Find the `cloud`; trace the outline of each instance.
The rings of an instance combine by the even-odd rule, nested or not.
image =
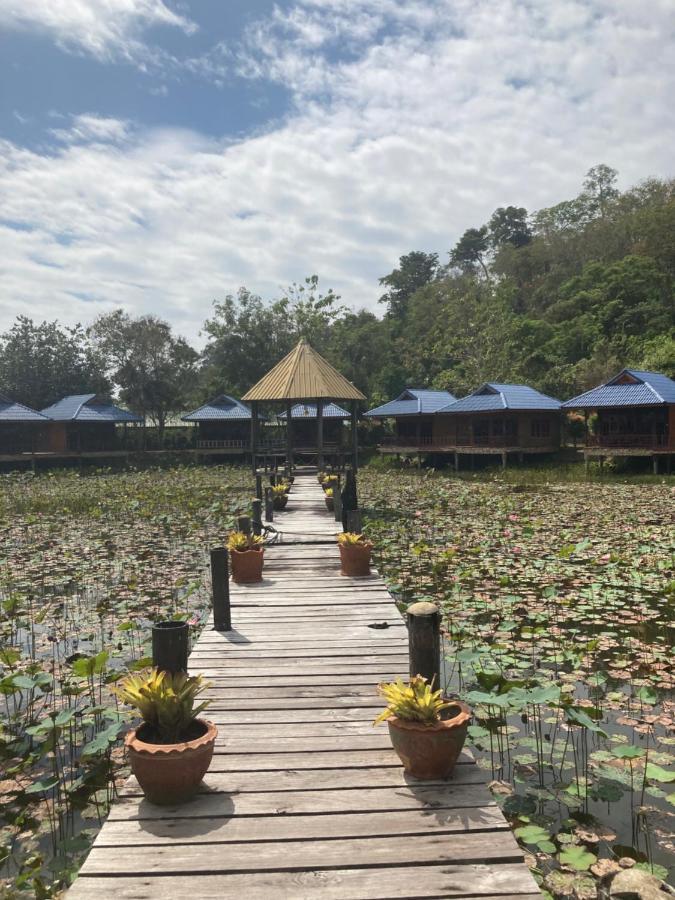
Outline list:
[[[0,0],[0,27],[24,30],[37,30],[52,36],[62,48],[86,53],[102,61],[119,59],[147,61],[159,53],[145,45],[140,38],[141,31],[151,26],[167,26],[179,28],[189,35],[196,30],[196,25],[189,19],[168,8],[162,0]]]
[[[525,0],[452,0],[405,5],[394,0],[316,0],[277,10],[270,21],[251,28],[238,63],[248,77],[278,81],[291,91],[296,105],[287,120],[241,140],[213,140],[191,131],[152,129],[89,113],[59,127],[59,143],[46,151],[0,144],[1,328],[19,313],[86,321],[118,304],[135,313],[154,311],[174,322],[179,331],[194,339],[213,299],[244,285],[269,297],[287,283],[315,272],[349,304],[377,308],[378,278],[393,269],[400,255],[417,248],[445,254],[466,227],[482,225],[497,206],[511,203],[537,209],[577,194],[587,168],[604,161],[620,170],[624,187],[650,175],[672,176],[671,148],[675,142],[674,79],[669,60],[673,29],[667,1],[639,9],[627,0],[532,2]]]

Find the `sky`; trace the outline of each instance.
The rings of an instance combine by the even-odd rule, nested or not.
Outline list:
[[[323,289],[334,288],[347,306],[381,312],[379,281],[411,250],[438,251],[441,261],[466,228],[483,224],[497,207],[512,204],[535,210],[577,195],[587,169],[602,162],[619,170],[622,189],[648,177],[672,177],[675,140],[675,0],[347,0],[0,0],[0,332],[18,315],[83,324],[119,306],[134,315],[158,314],[198,346],[212,303],[244,286],[270,300],[289,284],[316,273]]]

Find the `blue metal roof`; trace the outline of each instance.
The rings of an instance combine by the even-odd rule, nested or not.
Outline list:
[[[493,383],[485,383],[474,392],[438,411],[443,414],[452,414],[482,412],[495,412],[507,410],[524,411],[528,410],[543,411],[551,411],[560,410],[561,402],[526,385]]]
[[[612,408],[630,406],[650,406],[668,404],[675,404],[675,381],[663,374],[631,369],[625,369],[608,382],[569,400],[562,404],[564,408]],[[618,383],[627,375],[635,379],[634,383]]]
[[[26,422],[45,422],[49,420],[41,413],[22,404],[14,401],[4,395],[0,394],[0,422],[15,422],[19,423]]]
[[[84,394],[80,395],[69,395],[41,411],[47,418],[57,421],[113,422],[142,422],[143,418],[103,400],[98,400],[96,394]]]
[[[291,419],[316,419],[317,415],[317,403],[311,403],[307,404],[299,403],[291,407]],[[328,403],[323,406],[323,418],[331,418],[346,419],[350,418],[350,413],[334,403]],[[286,412],[279,414],[278,418],[282,419],[286,419]]]
[[[235,420],[251,420],[251,408],[235,398],[225,394],[221,394],[197,409],[180,418],[184,421],[189,422]]]
[[[420,389],[406,389],[398,398],[368,411],[364,415],[368,417],[397,417],[411,415],[432,414],[457,399],[447,391]]]

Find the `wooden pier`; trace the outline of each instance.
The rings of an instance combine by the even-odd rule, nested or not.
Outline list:
[[[450,781],[422,782],[407,778],[391,748],[386,726],[371,726],[383,703],[376,693],[377,682],[407,675],[407,630],[380,577],[350,579],[340,576],[333,517],[325,509],[323,494],[314,477],[296,477],[287,511],[274,517],[283,542],[267,549],[263,583],[232,588],[232,631],[219,633],[207,626],[190,656],[190,673],[202,672],[212,683],[209,716],[220,728],[215,756],[198,797],[180,807],[157,807],[144,800],[133,777],[128,781],[69,893],[68,899],[207,900],[218,898],[324,900],[372,898],[539,898],[539,892],[506,821],[487,790],[484,775],[466,752]]]

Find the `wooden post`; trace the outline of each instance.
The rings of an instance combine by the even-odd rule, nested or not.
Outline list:
[[[212,601],[214,621],[214,629],[220,631],[231,631],[231,617],[228,572],[228,552],[226,548],[216,548],[210,551],[212,590]]]
[[[255,485],[256,497],[259,501],[263,499],[262,481],[262,476],[260,473],[256,473],[255,478]]]
[[[286,464],[290,473],[293,471],[293,447],[292,424],[291,410],[292,410],[291,402],[288,400],[286,407],[286,423],[287,427],[286,444]]]
[[[346,515],[346,531],[358,534],[362,533],[362,516],[360,510],[349,510]]]
[[[257,467],[256,463],[258,439],[258,401],[251,401],[251,460],[252,470],[255,475]]]
[[[333,496],[334,504],[334,517],[336,522],[342,522],[342,506],[341,483],[341,476],[339,475],[335,487]]]
[[[237,518],[237,530],[246,534],[249,535],[251,534],[251,518],[247,516],[241,516]]]
[[[160,670],[175,674],[179,672],[187,672],[188,652],[188,640],[189,628],[187,622],[179,621],[166,621],[157,623],[152,626],[152,654],[153,666]]]
[[[507,467],[507,463],[508,455],[506,451],[502,451],[501,456],[502,468],[504,471]],[[519,458],[520,460],[520,455]]]
[[[274,517],[273,512],[273,505],[272,490],[268,486],[265,490],[265,522],[272,522]]]
[[[252,502],[252,506],[251,525],[253,534],[258,536],[262,534],[262,501],[256,498]]]
[[[433,680],[435,690],[443,686],[440,682],[440,632],[441,614],[439,608],[433,603],[422,601],[410,605],[407,610],[407,619],[409,634],[409,650],[410,676],[421,675],[427,679],[430,684]]]
[[[320,471],[323,467],[324,462],[323,453],[323,401],[321,398],[317,398],[317,466]]]
[[[652,459],[653,469],[653,474],[658,476],[659,472],[659,459],[657,455],[653,455]]]
[[[358,444],[357,421],[357,409],[358,401],[352,401],[351,418],[351,430],[352,452],[352,467],[355,474],[358,470]]]

